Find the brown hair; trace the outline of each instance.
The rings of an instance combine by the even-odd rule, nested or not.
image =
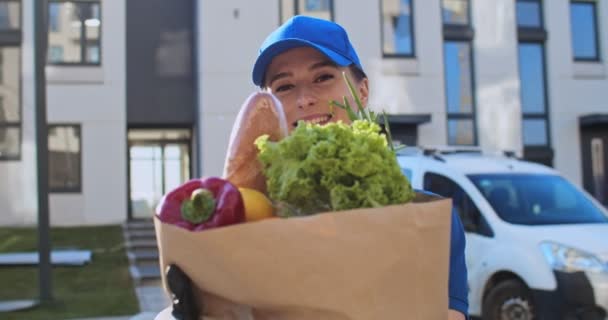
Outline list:
[[[367,78],[366,74],[354,64],[352,64],[348,67],[356,83],[357,82],[358,83]],[[267,89],[265,78],[264,80],[260,86],[261,89]]]
[[[367,78],[366,74],[354,64],[350,64],[349,68],[356,82],[360,82],[366,78]]]

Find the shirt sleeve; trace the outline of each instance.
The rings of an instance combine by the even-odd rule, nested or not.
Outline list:
[[[467,271],[465,261],[465,248],[466,242],[462,223],[455,208],[452,212],[451,234],[450,253],[449,280],[449,309],[459,311],[468,317],[468,296]]]

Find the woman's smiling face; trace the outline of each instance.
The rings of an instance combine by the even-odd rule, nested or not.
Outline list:
[[[355,87],[363,105],[367,105],[368,91],[368,83],[366,77],[358,82],[349,68],[339,67],[328,58],[316,49],[308,47],[300,47],[289,50],[275,57],[268,66],[264,83],[266,88],[280,100],[284,108],[290,131],[294,129],[299,121],[322,124],[339,121],[351,123],[346,111],[340,108],[333,108],[333,114],[328,106],[331,101],[343,102],[343,96],[351,97],[341,72],[345,72]],[[351,106],[356,106],[350,98]]]

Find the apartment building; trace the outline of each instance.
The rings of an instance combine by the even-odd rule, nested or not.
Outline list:
[[[48,60],[46,69],[48,103],[50,212],[52,225],[102,224],[149,217],[161,195],[188,178],[221,174],[231,126],[244,99],[256,89],[251,82],[251,69],[259,46],[267,34],[294,14],[310,15],[339,22],[347,29],[371,82],[370,107],[389,112],[392,131],[405,144],[478,146],[489,151],[512,151],[524,158],[551,165],[605,203],[608,199],[608,69],[608,0],[241,0],[211,1],[199,0],[49,0]],[[31,1],[0,0],[0,225],[19,225],[36,223],[36,172],[33,58],[33,10]]]

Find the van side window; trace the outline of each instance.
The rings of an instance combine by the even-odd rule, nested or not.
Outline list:
[[[460,187],[454,182],[450,179],[444,176],[438,174],[432,173],[425,173],[424,178],[424,190],[429,191],[444,197],[449,198],[453,198],[456,189]]]
[[[457,212],[464,226],[465,231],[472,232],[491,237],[493,233],[477,207],[473,201],[459,185],[452,180],[444,176],[433,173],[426,173],[424,176],[424,190],[437,194],[444,197],[452,199],[454,208]]]
[[[402,168],[402,173],[407,177],[408,181],[412,182],[412,170],[406,168]]]

